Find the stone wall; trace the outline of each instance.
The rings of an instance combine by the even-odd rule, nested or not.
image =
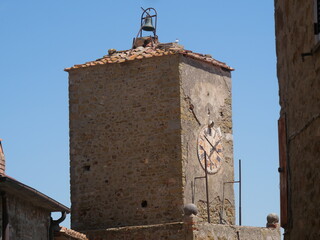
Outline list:
[[[204,223],[202,223],[194,226],[195,229],[193,235],[193,240],[280,240],[280,229],[278,228],[253,227],[241,226],[223,225],[219,225]]]
[[[231,100],[231,73],[204,62],[178,55],[154,57],[115,64],[98,65],[84,68],[69,69],[70,133],[72,228],[85,234],[91,240],[142,240],[146,239],[161,240],[208,240],[245,239],[280,240],[279,229],[254,228],[234,226],[235,216],[233,184],[226,185],[223,192],[223,183],[234,181]],[[210,129],[220,129],[218,144],[222,145],[221,149],[215,145],[208,153],[210,157],[214,153],[220,156],[221,168],[208,176],[210,212],[211,223],[226,223],[222,225],[206,223],[207,219],[205,180],[201,179],[195,184],[195,177],[203,177],[205,173],[200,163],[199,148],[199,132],[205,128],[211,137]],[[199,212],[198,216],[184,216],[183,209],[184,205],[193,202],[197,205]],[[224,202],[224,208],[222,217],[221,212]]]
[[[229,71],[225,71],[220,68],[188,58],[182,57],[180,66],[181,82],[180,96],[181,106],[182,144],[182,153],[184,168],[184,187],[185,205],[193,201],[197,206],[199,211],[198,215],[206,222],[208,217],[207,210],[205,184],[205,179],[199,179],[195,180],[195,177],[200,177],[205,175],[204,170],[199,161],[197,148],[198,144],[198,137],[200,130],[207,126],[210,121],[213,121],[216,128],[220,127],[222,134],[223,157],[221,169],[216,173],[208,175],[210,214],[211,222],[216,224],[223,220],[220,217],[222,208],[223,190],[223,183],[234,181],[233,154],[232,126],[231,105],[231,75]],[[225,186],[223,219],[230,224],[234,224],[235,220],[234,192],[232,184],[226,184]]]
[[[193,236],[185,230],[185,226],[183,222],[177,222],[175,223],[164,224],[150,225],[138,226],[115,228],[106,229],[87,231],[86,234],[90,240],[150,240],[193,240],[187,237]]]
[[[320,239],[319,224],[320,226],[320,205],[317,203],[320,196],[320,191],[316,184],[320,181],[319,168],[320,170],[320,127],[320,80],[320,51],[319,44],[315,39],[313,23],[314,23],[314,1],[301,1],[275,0],[275,7],[276,35],[277,59],[281,112],[280,114],[282,118],[286,118],[287,138],[288,193],[288,222],[286,225],[285,239]],[[305,53],[305,57],[301,56]]]
[[[72,228],[79,231],[124,226],[154,224],[181,221],[183,203],[182,180],[182,164],[181,160],[179,79],[178,56],[164,56],[116,64],[109,64],[70,71],[69,84],[70,112],[70,158],[72,215],[71,216]]]
[[[233,162],[231,108],[231,85],[230,72],[224,71],[217,67],[178,55],[173,55],[139,60],[117,64],[109,64],[70,71],[69,82],[70,114],[70,135],[72,228],[81,231],[126,226],[180,222],[183,217],[182,205],[195,201],[203,221],[207,220],[204,180],[199,180],[196,184],[194,193],[191,188],[195,177],[203,176],[204,172],[197,157],[197,140],[200,129],[207,125],[209,118],[221,129],[224,159],[221,169],[218,173],[209,176],[210,208],[212,222],[219,223],[223,197],[222,189],[224,181],[233,181]],[[227,223],[234,223],[234,198],[232,185],[225,185],[224,217]]]
[[[89,240],[151,240],[149,239],[156,240],[280,240],[280,229],[278,228],[252,227],[227,225],[203,223],[201,223],[176,222],[176,223],[141,226],[135,226],[86,231]]]
[[[49,235],[50,213],[40,208],[35,207],[29,203],[11,195],[7,194],[7,200],[9,228],[9,238],[16,240],[47,240]]]

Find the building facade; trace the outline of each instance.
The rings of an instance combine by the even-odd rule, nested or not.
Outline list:
[[[2,239],[29,240],[53,240],[53,231],[52,227],[54,223],[51,217],[51,212],[62,212],[69,213],[69,209],[61,204],[34,189],[8,176],[0,176],[0,190],[1,194],[0,205],[1,226],[0,230],[2,235]]]
[[[114,53],[104,59],[94,62],[94,66],[85,66],[68,70],[70,75],[69,87],[70,105],[71,188],[72,194],[72,227],[77,230],[87,230],[91,229],[178,222],[182,222],[184,205],[192,202],[196,204],[203,219],[207,219],[205,181],[195,177],[204,177],[204,158],[202,147],[206,148],[208,159],[212,172],[208,176],[210,197],[210,216],[213,223],[220,223],[220,215],[222,204],[222,182],[233,181],[233,162],[231,110],[231,90],[230,67],[215,60],[186,51],[178,45],[159,45],[157,49],[138,47],[137,49]],[[234,202],[233,187],[225,188],[224,214],[227,222],[234,225]],[[204,137],[210,121],[212,125],[212,136]]]
[[[300,239],[320,239],[320,207],[318,203],[320,192],[318,185],[320,178],[319,172],[320,166],[320,63],[320,0],[301,1],[275,0],[276,44],[280,102],[281,108],[279,124],[280,167],[281,197],[281,224],[285,231],[285,240]]]
[[[7,240],[88,240],[85,235],[72,230],[60,227],[59,225],[65,218],[66,214],[70,212],[70,209],[53,199],[5,174],[5,157],[0,138],[0,239]],[[50,217],[52,212],[61,212],[62,214],[61,218],[54,220]]]
[[[235,227],[234,186],[225,182],[234,182],[231,93],[231,74],[232,68],[208,55],[194,53],[175,43],[161,44],[155,39],[149,37],[137,39],[134,49],[123,51],[109,50],[109,54],[100,59],[65,69],[69,74],[70,147],[71,203],[71,225],[74,230],[85,233],[90,240],[123,239],[204,239],[226,239],[243,237],[247,239],[279,239],[279,228],[269,228]]]

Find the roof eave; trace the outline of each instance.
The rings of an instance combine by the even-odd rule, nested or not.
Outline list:
[[[33,188],[22,183],[8,176],[0,176],[0,191],[5,192],[7,192],[17,196],[23,197],[23,199],[28,201],[39,207],[43,208],[51,212],[63,212],[70,213],[70,209],[62,204],[42,193]]]

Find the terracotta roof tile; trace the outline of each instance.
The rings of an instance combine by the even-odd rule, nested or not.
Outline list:
[[[169,55],[180,54],[186,57],[209,63],[215,66],[220,67],[225,70],[229,71],[233,71],[234,69],[224,63],[214,59],[211,55],[205,54],[207,55],[191,52],[193,51],[183,49],[180,45],[172,45],[171,47],[167,47],[161,48],[165,45],[167,46],[168,44],[159,44],[154,47],[136,47],[138,48],[122,51],[116,51],[112,48],[113,52],[109,50],[110,55],[106,55],[102,58],[82,64],[78,64],[64,70],[68,71],[79,68],[83,68],[98,65],[116,63],[122,63],[127,61],[131,61],[137,59],[149,58],[154,57],[160,57],[165,55]]]
[[[55,233],[56,236],[60,236],[61,235],[67,237],[71,237],[72,239],[83,240],[88,240],[88,239],[85,234],[80,233],[71,229],[69,229],[65,227],[60,227],[60,231]]]

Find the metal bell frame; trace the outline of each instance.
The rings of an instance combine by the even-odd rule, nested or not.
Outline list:
[[[152,18],[156,19],[155,20],[154,22],[155,22],[154,30],[150,30],[153,32],[154,36],[153,38],[157,38],[156,32],[157,24],[157,12],[154,8],[150,8],[144,9],[142,7],[140,8],[144,11],[143,12],[141,16],[141,20],[139,32],[137,34],[136,38],[133,39],[133,40],[132,48],[134,48],[135,44],[136,41],[140,34],[140,37],[142,37],[142,33],[144,24],[145,23],[147,18],[151,19],[151,24],[152,22]],[[152,15],[150,15],[150,12],[151,10],[155,13]],[[153,41],[152,37],[151,40]]]
[[[142,7],[143,12],[141,16],[141,21],[140,30],[138,34],[138,36],[140,32],[140,37],[142,37],[142,32],[144,24],[148,18],[151,19],[151,24],[152,22],[152,18],[154,18],[155,19],[154,24],[155,22],[154,29],[155,30],[151,30],[153,33],[155,38],[156,34],[157,22],[157,12],[154,8],[150,8],[144,9]],[[155,13],[152,15],[150,15],[150,11],[152,11]]]

